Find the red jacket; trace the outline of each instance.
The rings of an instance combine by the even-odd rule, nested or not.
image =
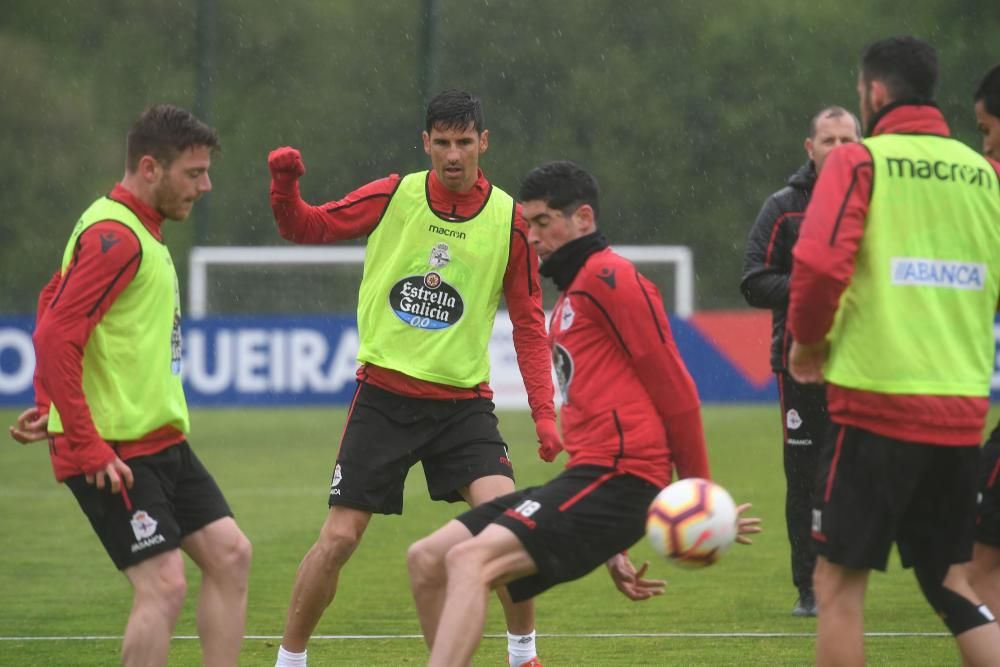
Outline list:
[[[820,342],[831,328],[841,295],[849,283],[855,268],[856,256],[863,237],[871,193],[873,173],[872,157],[863,144],[848,144],[834,149],[827,158],[813,193],[794,253],[788,325],[795,340],[807,344]],[[946,445],[979,445],[988,405],[988,398],[974,397],[922,395],[894,395],[854,389],[827,384],[828,411],[835,423],[859,427],[884,436],[910,441]],[[885,109],[875,125],[872,135],[892,133],[950,135],[946,122],[937,107],[925,105],[900,105]],[[1000,175],[1000,164],[990,161]]]
[[[563,392],[561,423],[565,448],[570,457],[567,467],[590,464],[612,467],[665,487],[670,482],[674,465],[680,477],[710,477],[696,387],[675,346],[659,292],[629,261],[605,247],[589,256],[555,306],[550,323],[550,340],[554,362]]]
[[[39,298],[34,337],[36,356],[35,386],[36,404],[41,411],[48,413],[50,402],[58,405],[65,433],[50,438],[50,453],[56,478],[61,481],[73,476],[99,471],[112,461],[116,453],[123,460],[155,453],[184,440],[184,434],[169,425],[158,429],[139,440],[107,444],[97,433],[82,388],[82,365],[83,351],[93,330],[136,274],[141,260],[141,247],[135,235],[118,221],[97,222],[80,235],[73,256],[70,269],[63,278],[58,271],[43,290]],[[154,237],[161,240],[163,216],[118,184],[108,196],[130,208]]]
[[[518,362],[534,420],[555,418],[550,362],[547,347],[537,256],[527,242],[527,226],[517,205],[509,257],[503,282],[504,295],[513,327],[513,339]],[[300,198],[298,180],[286,189],[272,179],[271,204],[280,235],[285,239],[301,244],[324,244],[364,237],[371,234],[378,224],[401,177],[393,175],[367,184],[338,200],[312,207]],[[357,370],[359,379],[396,393],[420,398],[459,399],[480,396],[491,398],[493,393],[487,383],[471,388],[458,388],[426,381],[367,363]],[[431,170],[428,180],[429,205],[440,215],[457,220],[473,217],[482,207],[491,187],[480,170],[478,180],[468,193],[454,193],[443,186]]]

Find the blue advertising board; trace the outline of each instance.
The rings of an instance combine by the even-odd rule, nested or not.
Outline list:
[[[250,317],[215,317],[184,321],[184,384],[191,406],[347,405],[353,396],[358,338],[354,316],[254,316]],[[676,342],[705,402],[775,401],[775,384],[767,367],[768,313],[759,311],[704,311],[687,320],[671,316],[671,324]],[[0,317],[0,406],[23,407],[33,402],[34,352],[31,339],[33,317]],[[507,408],[527,407],[510,333],[511,326],[506,314],[499,314],[490,347],[492,371],[491,380],[497,406]],[[992,386],[994,397],[1000,395],[1000,375],[995,371]]]

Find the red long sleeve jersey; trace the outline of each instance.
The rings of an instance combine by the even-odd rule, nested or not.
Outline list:
[[[34,339],[36,354],[35,390],[37,407],[47,413],[51,402],[58,405],[65,433],[50,438],[50,453],[56,478],[61,481],[76,475],[96,472],[112,461],[116,453],[123,460],[160,451],[183,440],[184,434],[169,426],[158,429],[137,441],[106,443],[96,431],[82,386],[82,367],[83,351],[93,330],[136,274],[142,257],[139,241],[129,229],[119,222],[107,221],[94,224],[79,237],[69,268],[64,277],[58,271],[42,291],[39,298]],[[161,239],[162,216],[118,183],[108,196],[129,207],[156,238]]]
[[[527,228],[518,205],[516,212],[509,256],[503,282],[503,291],[513,328],[513,340],[519,366],[534,421],[555,418],[550,360],[547,347],[537,257],[527,241]],[[401,178],[397,173],[367,184],[339,200],[313,207],[301,199],[297,180],[287,185],[271,180],[271,204],[280,235],[287,240],[301,244],[324,244],[363,237],[371,234],[379,223]],[[487,383],[471,388],[460,388],[426,381],[367,363],[358,369],[359,379],[396,393],[419,398],[460,399],[479,396],[491,398],[493,393]],[[470,219],[480,211],[492,187],[480,170],[475,186],[467,193],[455,193],[444,187],[433,172],[429,172],[427,193],[429,205],[438,214],[454,220]]]
[[[590,256],[556,304],[550,324],[550,341],[556,373],[564,396],[560,416],[565,447],[570,456],[567,467],[589,464],[611,467],[663,486],[670,482],[674,465],[680,477],[710,477],[696,387],[677,350],[658,290],[627,260],[606,248]]]
[[[837,148],[828,156],[812,196],[794,252],[788,326],[795,340],[808,344],[821,341],[831,328],[840,298],[854,273],[857,254],[864,235],[872,187],[873,168],[871,155],[862,144],[849,144]],[[854,389],[827,384],[828,411],[835,423],[859,427],[885,436],[908,441],[960,446],[980,443],[989,402],[987,398],[958,396],[894,395]],[[903,105],[888,111],[876,124],[872,135],[888,133],[950,135],[946,122],[938,109],[932,106]],[[1000,173],[1000,164],[990,160],[994,168]]]

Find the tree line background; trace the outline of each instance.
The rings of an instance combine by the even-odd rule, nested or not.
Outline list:
[[[424,168],[427,162],[420,143],[426,89],[463,88],[482,97],[492,141],[482,164],[490,180],[515,195],[521,177],[536,164],[553,159],[573,159],[595,173],[602,187],[601,227],[613,244],[687,244],[695,250],[698,308],[742,307],[738,286],[745,238],[761,204],[805,159],[802,144],[811,116],[821,107],[837,103],[855,111],[857,59],[865,43],[894,34],[914,34],[937,46],[942,70],[938,101],[958,138],[978,146],[970,96],[983,74],[1000,59],[1000,10],[994,0],[847,0],[837,3],[640,0],[340,0],[211,0],[214,20],[204,37],[212,60],[203,64],[208,121],[220,131],[224,151],[211,170],[215,190],[195,207],[194,220],[168,224],[167,239],[185,281],[187,251],[193,245],[280,245],[269,207],[267,151],[286,143],[302,149],[308,170],[302,185],[303,197],[318,205],[375,178]],[[122,176],[125,129],[144,107],[159,102],[196,106],[200,45],[196,28],[206,0],[146,1],[5,0],[0,28],[0,313],[32,313],[38,291],[57,267],[65,241],[80,212]]]

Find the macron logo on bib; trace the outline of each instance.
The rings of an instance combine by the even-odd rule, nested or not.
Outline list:
[[[891,259],[892,285],[902,285],[934,287],[967,290],[983,290],[987,270],[985,264],[933,259],[896,257]]]

